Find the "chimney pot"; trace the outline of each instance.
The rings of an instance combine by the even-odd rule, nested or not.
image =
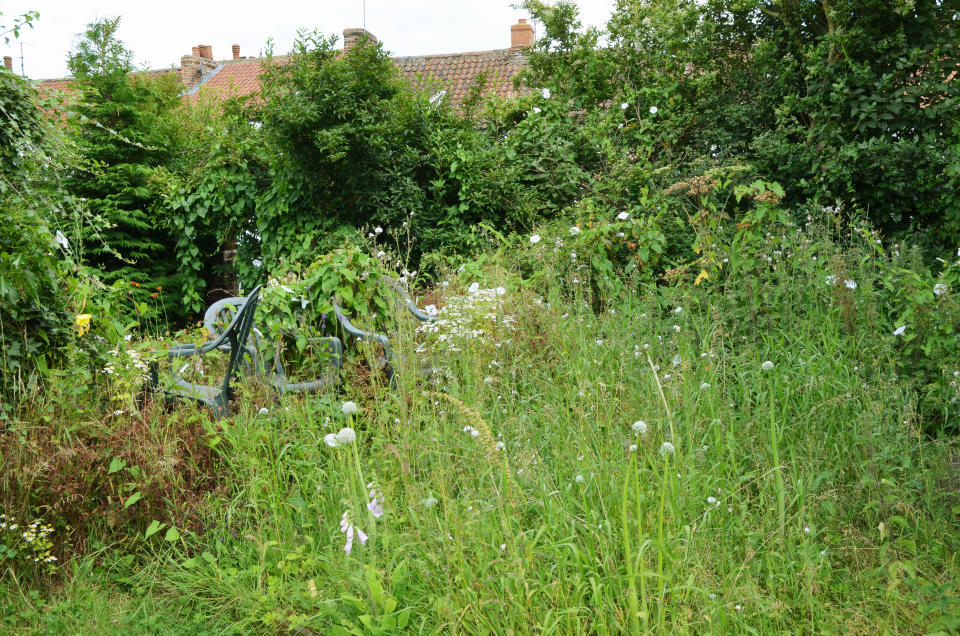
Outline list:
[[[3,61],[4,67],[8,70],[13,70],[13,64],[12,57],[10,56],[5,56],[3,57]]]
[[[196,57],[200,57],[200,46],[193,46],[192,49],[192,55]]]
[[[519,19],[517,24],[511,26],[511,48],[514,49],[528,48],[532,46],[534,42],[534,34],[532,25],[528,24],[525,19]]]
[[[213,59],[212,49],[212,45],[198,45],[200,56],[201,57],[209,59]]]
[[[232,47],[232,56],[234,60],[236,60],[240,59],[240,46],[237,44],[233,44]]]

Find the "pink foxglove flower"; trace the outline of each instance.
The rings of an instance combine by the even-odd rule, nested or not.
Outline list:
[[[383,495],[373,488],[373,484],[368,484],[368,488],[370,488],[369,493],[371,500],[367,505],[368,509],[375,518],[380,518],[383,514]]]
[[[350,555],[353,546],[354,534],[358,539],[363,546],[367,542],[368,536],[361,530],[350,523],[348,512],[345,512],[340,523],[340,529],[346,536],[346,542],[344,548],[345,554]]]

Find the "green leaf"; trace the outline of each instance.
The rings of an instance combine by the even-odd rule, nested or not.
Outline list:
[[[159,531],[166,526],[166,523],[162,523],[157,520],[153,520],[148,527],[145,532],[145,538],[148,538],[155,534]]]
[[[177,541],[180,537],[179,531],[174,527],[170,527],[167,531],[165,535],[164,540],[168,542],[173,542]]]
[[[111,462],[108,469],[108,474],[113,474],[123,469],[127,464],[126,460],[119,457],[114,457]]]
[[[124,510],[128,508],[142,499],[142,495],[141,492],[137,491],[127,498],[123,506]]]

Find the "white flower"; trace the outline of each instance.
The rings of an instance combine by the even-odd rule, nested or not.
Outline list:
[[[539,114],[541,111],[542,110],[538,107],[534,107],[533,106],[532,111],[535,114]]]
[[[665,456],[674,453],[675,449],[673,444],[670,442],[664,442],[661,446],[659,452],[661,456]]]
[[[628,217],[629,219],[629,213],[627,212],[622,212],[617,215],[618,219],[622,221],[627,219]]]
[[[495,446],[497,450],[504,450],[505,446],[504,442],[502,441],[498,441]]]
[[[431,104],[437,104],[441,103],[446,94],[446,90],[442,90],[430,97],[429,102]]]
[[[705,390],[711,388],[711,384],[706,382],[704,382],[700,385],[700,389],[703,390]]]
[[[651,106],[649,110],[650,114],[653,115],[657,114],[658,110],[657,106]]]
[[[69,249],[69,244],[67,239],[63,233],[59,230],[56,230],[55,241],[65,250]]]
[[[832,286],[835,282],[837,277],[833,275],[829,275],[825,277],[825,282],[828,286]]]
[[[646,423],[642,420],[638,420],[633,423],[632,428],[635,433],[642,436],[646,433],[648,428]]]
[[[632,453],[636,451],[637,449],[637,445],[635,444],[631,444],[628,448],[628,452]]]
[[[774,364],[771,360],[766,360],[761,364],[761,368],[762,370],[767,371],[771,370],[774,368]]]
[[[933,292],[935,295],[939,296],[943,294],[947,291],[947,286],[942,283],[938,283],[934,285]]]
[[[581,484],[585,482],[585,478],[582,474],[578,474],[575,478],[575,482],[579,484]]]
[[[535,244],[539,242],[541,239],[540,235],[535,234],[530,236],[529,240],[530,240],[531,244]]]
[[[573,236],[578,235],[581,231],[579,227],[577,226],[570,226],[569,231],[570,235]]]
[[[678,333],[682,330],[681,329],[679,325],[673,325],[673,330]]]
[[[676,354],[673,358],[671,362],[673,367],[675,367],[681,364],[682,360],[680,355]]]
[[[717,499],[713,496],[709,496],[707,499],[707,503],[714,505],[718,503]]]
[[[894,330],[893,333],[894,336],[900,336],[904,334],[906,329],[906,325],[902,325]]]
[[[330,447],[338,447],[340,444],[340,442],[335,434],[329,432],[324,438],[324,442]]]
[[[479,430],[475,429],[471,429],[470,433],[473,438],[475,438],[479,437],[480,433]]]
[[[852,280],[848,279],[844,280],[844,284],[847,288],[852,290],[857,288],[858,286],[856,282]]]
[[[382,259],[386,254],[386,252],[382,250],[381,250],[377,252],[376,257]]]
[[[374,233],[377,235],[379,235],[383,233],[383,228],[379,226],[375,228]]]
[[[435,506],[439,502],[433,495],[422,500],[423,505],[427,508],[431,508]]]
[[[680,305],[673,310],[673,313],[677,314],[681,314],[683,311],[683,309]]]
[[[542,97],[545,99],[550,99],[551,95],[551,92],[549,88],[546,88],[542,89]]]
[[[478,282],[475,282],[470,285],[468,289],[468,293],[472,294],[476,293],[479,289],[480,286]]]
[[[352,401],[345,401],[341,407],[341,412],[346,415],[355,414],[358,410],[357,405]]]
[[[620,106],[621,110],[625,110],[627,109],[629,105],[627,102],[623,102]]]
[[[506,289],[504,287],[500,286],[495,288],[495,291],[498,296],[502,296],[506,293]]]
[[[338,442],[342,445],[346,445],[353,444],[356,439],[356,434],[354,430],[350,427],[344,427],[336,434],[336,438]]]
[[[259,259],[253,259],[252,263],[254,267],[260,268],[262,265],[262,261]]]
[[[263,407],[258,410],[259,415],[267,415],[269,412],[269,410],[265,407]]]

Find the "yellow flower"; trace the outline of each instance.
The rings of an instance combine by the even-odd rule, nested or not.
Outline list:
[[[77,327],[79,336],[82,336],[89,332],[90,326],[90,322],[92,317],[91,314],[80,314],[76,316],[75,320]]]

